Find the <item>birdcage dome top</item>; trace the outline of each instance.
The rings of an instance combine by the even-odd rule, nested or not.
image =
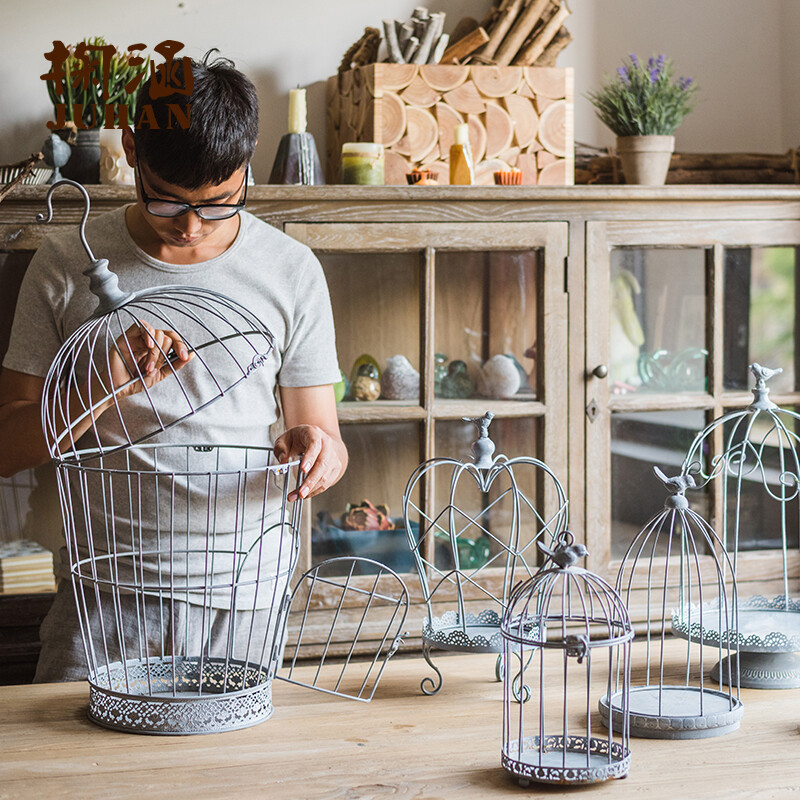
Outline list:
[[[253,313],[234,300],[216,291],[188,286],[163,286],[131,293],[122,292],[107,260],[95,258],[86,240],[84,228],[89,212],[89,197],[84,187],[69,180],[53,184],[47,196],[48,215],[38,215],[45,222],[52,218],[51,193],[62,184],[71,185],[83,193],[85,205],[79,233],[90,264],[84,272],[98,301],[95,312],[69,336],[56,354],[46,378],[42,404],[43,431],[52,457],[60,459],[79,459],[130,447],[186,420],[231,391],[266,362],[273,348],[273,336],[264,323]],[[164,376],[161,387],[148,380],[145,363],[134,356],[145,341]],[[117,436],[106,442],[96,422],[101,413],[113,415]],[[132,414],[123,398],[134,388],[143,396]],[[88,426],[84,438],[72,434],[81,423]],[[184,349],[190,361],[181,369],[179,349]],[[149,335],[155,330],[170,332],[161,341]],[[109,377],[122,373],[122,381]]]
[[[701,487],[718,476],[741,477],[751,475],[760,479],[771,495],[765,470],[770,460],[766,458],[769,448],[780,454],[778,482],[783,487],[780,496],[774,495],[776,499],[786,501],[796,496],[800,490],[800,414],[793,410],[781,407],[770,399],[767,381],[782,372],[781,368],[771,369],[754,362],[749,368],[755,379],[752,403],[746,407],[729,411],[710,422],[694,437],[681,468],[681,476],[694,478],[694,485]],[[710,460],[706,454],[716,452],[714,437],[722,435],[722,448]]]
[[[511,595],[501,626],[502,637],[527,646],[567,649],[578,648],[609,647],[632,639],[633,633],[627,608],[613,587],[600,577],[578,565],[578,561],[589,553],[584,545],[576,542],[571,532],[564,531],[551,549],[539,542],[539,547],[551,561],[529,579],[517,585]]]

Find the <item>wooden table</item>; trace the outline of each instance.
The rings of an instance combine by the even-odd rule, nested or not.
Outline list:
[[[395,658],[388,666],[373,702],[365,704],[325,695],[278,681],[274,690],[276,710],[271,720],[247,730],[204,736],[160,737],[119,733],[100,728],[87,720],[88,687],[85,683],[0,687],[0,797],[15,800],[65,798],[137,798],[261,798],[365,800],[485,800],[497,797],[547,797],[569,791],[546,786],[519,787],[500,767],[502,686],[493,681],[494,656],[439,656],[445,680],[439,696],[422,697],[418,681],[430,671],[420,658]],[[633,760],[629,778],[571,792],[590,798],[775,798],[800,797],[800,690],[768,691],[744,690],[745,715],[740,730],[723,737],[692,741],[632,740]]]

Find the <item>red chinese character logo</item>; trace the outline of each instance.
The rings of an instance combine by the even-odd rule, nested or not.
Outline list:
[[[182,57],[183,75],[183,82],[180,81],[179,61],[174,60],[174,55],[184,47],[183,43],[172,40],[164,40],[153,49],[165,58],[165,63],[156,66],[151,63],[151,79],[149,91],[151,99],[155,99],[168,96],[174,93],[190,96],[193,90],[194,81],[191,66],[191,59],[187,56]]]

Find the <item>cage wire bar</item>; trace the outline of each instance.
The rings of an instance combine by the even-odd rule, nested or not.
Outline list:
[[[296,461],[280,465],[270,447],[193,441],[189,419],[254,375],[270,356],[274,339],[265,325],[247,309],[219,293],[185,286],[169,286],[132,293],[122,292],[107,260],[94,258],[83,231],[89,212],[89,195],[81,185],[65,180],[51,186],[43,222],[52,218],[51,194],[60,186],[71,185],[83,194],[85,205],[79,235],[91,263],[85,273],[98,300],[96,312],[63,343],[46,377],[42,406],[43,430],[56,470],[73,586],[89,672],[90,718],[101,725],[128,731],[166,734],[215,732],[253,725],[272,715],[271,686],[283,642],[280,613],[298,557],[301,502],[287,504],[288,493],[303,480]],[[135,336],[155,345],[166,379],[151,387],[136,355]],[[149,335],[148,325],[178,334],[161,342]],[[175,366],[181,341],[192,359],[180,370]],[[119,387],[110,376],[122,364],[128,376]],[[134,383],[142,390],[124,398]]]
[[[627,609],[618,594],[606,581],[577,565],[588,551],[564,530],[551,550],[538,543],[550,559],[535,576],[518,585],[513,591],[502,622],[504,681],[502,766],[525,787],[530,781],[576,785],[589,784],[627,776],[631,761],[628,695],[631,642],[634,636]],[[609,695],[616,680],[621,714],[609,724],[607,737],[593,734],[592,696],[600,685]],[[513,664],[519,663],[521,685],[529,699],[527,703],[518,703]]]
[[[738,729],[743,712],[737,675],[729,658],[736,648],[737,589],[730,557],[712,528],[701,516],[690,508],[685,492],[696,485],[691,475],[668,478],[658,467],[654,467],[655,474],[669,492],[662,510],[651,517],[631,543],[622,560],[615,587],[629,609],[644,595],[646,624],[644,665],[636,664],[637,673],[629,692],[631,735],[647,738],[691,739],[722,735]],[[708,643],[696,634],[710,619],[730,620],[726,634],[713,642],[718,658],[728,658],[726,682],[716,678],[709,686],[704,646]],[[667,635],[670,620],[675,634],[682,635],[674,620],[684,620],[687,629],[684,661],[676,667],[670,663]],[[600,699],[600,711],[605,725],[619,724],[625,700],[619,688]],[[639,683],[642,670],[644,683]]]
[[[403,516],[409,546],[413,555],[427,612],[422,626],[422,653],[437,678],[424,677],[420,688],[427,696],[437,693],[443,685],[443,674],[431,659],[431,650],[498,654],[502,652],[501,623],[513,585],[532,576],[537,568],[536,541],[554,541],[567,526],[567,498],[560,481],[544,462],[529,456],[509,458],[502,454],[494,455],[496,446],[489,436],[489,428],[494,414],[490,411],[477,419],[462,418],[477,425],[479,436],[472,444],[472,461],[441,456],[424,462],[411,474],[403,496]],[[554,491],[555,507],[549,516],[521,489],[519,475],[530,470],[540,484],[549,481]],[[428,512],[417,498],[427,481],[436,473],[444,475],[448,489],[446,503]],[[462,545],[471,536],[484,537],[490,551],[484,563],[472,566],[463,563]],[[475,514],[460,506],[455,495],[465,486],[481,495],[481,507]],[[511,519],[503,531],[491,519],[504,500],[511,503]],[[521,533],[524,520],[535,532],[524,542]],[[503,673],[502,659],[498,656],[495,676],[501,681]],[[485,606],[479,611],[469,610],[476,602]],[[488,498],[493,486],[498,493],[494,500]]]
[[[747,511],[754,501],[754,495],[744,496],[746,487],[759,490],[767,511],[776,503],[782,568],[782,592],[771,598],[759,595],[740,598],[736,606],[736,625],[731,625],[729,616],[708,613],[698,631],[686,618],[674,622],[675,633],[695,636],[710,644],[729,639],[738,651],[729,657],[734,661],[733,667],[724,659],[714,667],[713,676],[727,681],[729,673],[737,673],[743,688],[800,688],[800,599],[790,591],[789,550],[800,547],[800,521],[791,517],[798,514],[798,495],[800,491],[800,457],[798,453],[800,413],[777,406],[769,397],[768,379],[783,371],[752,363],[750,369],[755,379],[752,403],[746,408],[729,412],[714,420],[696,435],[682,466],[682,474],[698,476],[701,487],[714,482],[719,485],[722,497],[721,539],[732,555],[734,571],[738,574],[740,549],[753,530],[747,519]],[[708,461],[705,453],[712,452],[716,436],[722,436],[723,450]],[[767,518],[765,513],[757,522],[763,525]]]

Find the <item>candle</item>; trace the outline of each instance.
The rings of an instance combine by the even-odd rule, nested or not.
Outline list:
[[[342,175],[342,183],[347,184],[372,185],[384,185],[384,145],[368,142],[363,143],[346,143],[342,145],[341,157]]]
[[[306,131],[306,90],[298,88],[289,91],[289,133],[302,133]]]

